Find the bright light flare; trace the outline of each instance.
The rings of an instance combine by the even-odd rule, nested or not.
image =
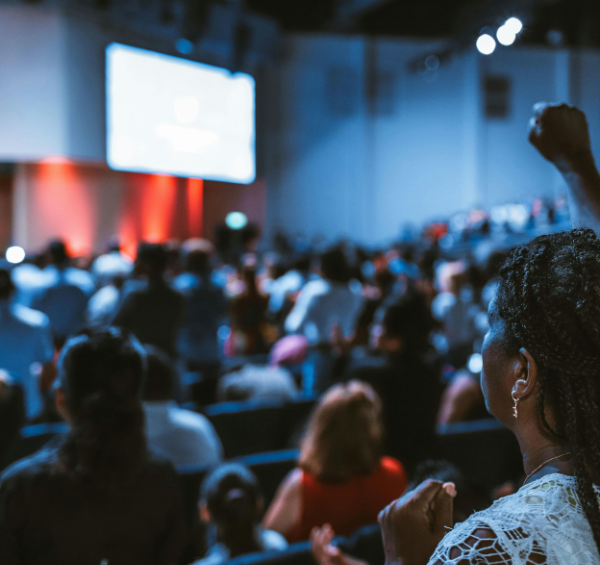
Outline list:
[[[516,38],[516,34],[505,24],[498,29],[496,35],[499,43],[505,46],[510,46],[515,42]]]
[[[26,255],[25,251],[22,247],[18,246],[11,246],[6,250],[6,254],[5,256],[7,261],[12,264],[19,264],[24,260]]]
[[[523,28],[523,26],[522,21],[515,17],[510,17],[505,23],[503,27],[504,27],[515,35],[519,33],[520,33]]]
[[[483,368],[483,362],[482,355],[478,353],[474,353],[469,359],[468,364],[468,368],[470,372],[476,374],[481,372]]]
[[[479,52],[484,55],[489,55],[493,53],[496,47],[496,42],[493,37],[488,34],[483,34],[477,39],[476,46]]]
[[[225,222],[228,227],[232,229],[237,230],[244,228],[248,224],[248,219],[246,215],[240,212],[230,212],[226,217]]]

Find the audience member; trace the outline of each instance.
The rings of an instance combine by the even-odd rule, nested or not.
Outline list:
[[[126,280],[126,273],[115,274],[111,280],[91,297],[88,303],[85,315],[87,327],[102,327],[110,325],[116,313],[121,301],[124,287]]]
[[[60,348],[66,339],[84,326],[86,306],[95,289],[93,279],[89,273],[71,266],[71,259],[67,251],[66,245],[61,239],[50,243],[47,254],[50,263],[44,271],[45,279],[44,287],[32,301],[32,307],[44,313],[48,316],[57,347]]]
[[[0,369],[0,468],[4,467],[6,455],[12,442],[18,435],[21,428],[25,422],[25,408],[23,390],[21,386],[16,384],[7,372]]]
[[[456,493],[452,485],[430,480],[387,508],[380,517],[387,563],[408,562],[417,565],[429,563],[542,563],[553,565],[568,563],[600,563],[600,499],[597,486],[600,482],[599,444],[600,386],[598,375],[600,344],[600,297],[597,286],[600,275],[600,240],[594,230],[581,228],[539,237],[513,250],[501,270],[498,290],[489,307],[489,329],[484,342],[482,382],[488,410],[517,435],[523,456],[526,478],[520,491],[496,501],[494,505],[452,528],[452,498]],[[555,164],[569,186],[574,224],[600,229],[600,177],[591,152],[589,132],[584,114],[573,107],[537,104],[530,125],[530,140],[543,156]]]
[[[477,315],[480,311],[476,303],[474,303],[472,290],[468,283],[467,267],[463,262],[445,263],[441,268],[439,276],[441,291],[434,299],[432,305],[432,312],[434,316],[443,326],[443,332],[447,340],[447,359],[455,368],[459,369],[464,367],[473,348],[473,343],[477,336],[475,321]]]
[[[63,350],[60,362],[60,382],[56,394],[57,407],[70,426],[70,433],[57,444],[51,443],[37,453],[9,467],[0,478],[0,564],[18,564],[79,565],[83,563],[176,564],[186,535],[177,477],[170,463],[157,460],[148,454],[143,428],[144,416],[140,399],[144,377],[144,352],[136,341],[113,329],[72,338]]]
[[[145,279],[125,296],[113,321],[114,325],[131,331],[141,342],[156,346],[175,358],[177,353],[176,343],[180,326],[184,316],[185,301],[183,295],[168,284],[164,277],[167,266],[167,253],[165,247],[159,244],[144,243],[139,246],[136,262],[138,271]]]
[[[480,419],[489,417],[485,406],[485,401],[479,380],[479,376],[473,374],[466,370],[461,370],[454,375],[450,383],[444,392],[442,397],[440,409],[437,420],[438,425],[444,425]]]
[[[422,295],[416,291],[409,291],[395,304],[386,309],[377,346],[384,356],[384,364],[380,366],[364,366],[351,371],[346,378],[359,380],[370,383],[379,394],[383,403],[383,414],[386,430],[387,453],[401,460],[410,470],[419,461],[435,456],[435,426],[441,393],[441,368],[429,339],[435,323]]]
[[[336,385],[326,393],[312,417],[302,445],[298,468],[291,473],[281,486],[263,521],[265,527],[279,532],[291,542],[308,539],[312,528],[328,523],[341,535],[348,535],[360,527],[374,522],[378,514],[387,503],[404,492],[407,485],[407,478],[402,464],[393,458],[383,457],[383,426],[380,400],[369,385],[355,381],[346,384]]]
[[[308,281],[310,273],[311,261],[309,256],[303,256],[298,258],[294,261],[291,269],[281,276],[271,281],[268,286],[269,300],[269,308],[270,312],[276,315],[282,312],[286,304],[291,302],[290,297],[296,295]]]
[[[111,239],[106,253],[96,258],[92,264],[91,271],[96,283],[97,288],[101,288],[111,283],[117,277],[123,277],[129,275],[133,269],[133,262],[121,250],[121,245],[119,239],[115,237]]]
[[[146,433],[149,446],[167,457],[176,467],[189,466],[208,466],[218,464],[223,458],[223,449],[219,438],[214,428],[205,416],[179,407],[173,399],[173,392],[176,375],[172,360],[165,354],[153,346],[147,346],[147,377],[143,395],[143,403],[146,420]]]
[[[213,282],[211,276],[211,257],[214,251],[212,244],[206,240],[192,239],[184,243],[181,249],[186,270],[174,280],[174,287],[186,297],[186,313],[179,332],[178,343],[179,354],[189,370],[202,371],[205,375],[210,374],[215,380],[219,369],[220,355],[217,336],[219,326],[227,315],[227,302],[222,289]]]
[[[262,529],[258,523],[263,510],[264,504],[256,478],[251,471],[242,465],[230,462],[215,469],[204,481],[201,491],[200,514],[202,520],[214,524],[217,530],[217,543],[210,548],[206,557],[193,565],[220,565],[235,557],[245,554],[266,551],[281,551],[287,549],[287,542],[278,532]]]
[[[266,336],[266,314],[268,306],[268,297],[260,293],[257,286],[255,268],[251,266],[245,266],[242,273],[244,288],[241,294],[235,297],[231,304],[231,334],[229,340],[229,356],[262,354],[268,352],[268,348]]]
[[[14,301],[24,306],[31,307],[33,301],[40,293],[43,289],[46,283],[46,274],[42,268],[44,264],[44,259],[43,255],[28,255],[21,264],[13,266],[11,271],[11,275],[17,291],[14,297]]]
[[[24,393],[27,418],[32,419],[43,410],[44,402],[40,387],[40,382],[53,368],[51,363],[54,355],[54,349],[48,316],[44,314],[21,305],[11,303],[11,298],[15,291],[10,272],[5,269],[0,269],[0,367],[10,373],[15,382],[22,386]],[[42,364],[41,374],[35,371],[34,364]]]
[[[350,271],[346,257],[340,248],[335,248],[323,254],[321,258],[321,279],[308,282],[303,288],[294,307],[285,322],[285,328],[288,333],[299,333],[304,334],[312,345],[328,344],[332,330],[335,324],[339,325],[343,333],[347,337],[353,333],[363,304],[363,299],[361,295],[350,288]]]
[[[298,391],[293,376],[285,369],[281,367],[246,365],[239,370],[228,373],[219,379],[217,394],[217,401],[269,400],[267,399],[289,401],[298,396]]]

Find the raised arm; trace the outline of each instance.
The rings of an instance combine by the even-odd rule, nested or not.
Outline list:
[[[554,164],[560,172],[568,185],[570,206],[573,227],[590,227],[600,234],[600,176],[592,154],[589,132],[585,114],[576,108],[565,104],[555,105],[540,102],[534,106],[534,117],[530,119],[529,140],[543,157]]]

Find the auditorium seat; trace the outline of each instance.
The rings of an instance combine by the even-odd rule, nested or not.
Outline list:
[[[308,541],[290,545],[286,550],[278,552],[273,551],[249,554],[237,557],[226,562],[229,565],[314,565],[315,562],[311,552],[311,545]]]
[[[245,465],[251,469],[256,476],[260,485],[265,501],[265,507],[269,506],[273,499],[279,486],[284,479],[296,466],[299,456],[299,451],[295,449],[256,454],[244,457],[238,458],[237,461]]]
[[[372,565],[383,565],[385,559],[381,531],[378,524],[373,524],[360,529],[348,538],[336,537],[334,542],[341,550],[351,556],[364,561]],[[310,541],[290,545],[285,551],[277,552],[272,551],[245,555],[229,560],[226,565],[314,565],[315,561],[312,555]]]
[[[67,423],[52,423],[32,425],[23,427],[17,437],[9,448],[3,462],[2,469],[19,460],[33,454],[43,447],[52,439],[59,435],[68,433],[69,427]]]
[[[256,400],[222,403],[206,407],[203,412],[214,426],[223,444],[226,459],[265,452],[276,451],[290,447],[290,440],[304,424],[308,418],[316,403],[316,399],[303,397],[293,402]]]
[[[506,428],[496,420],[491,418],[483,420],[445,425],[438,429],[439,445],[442,457],[454,464],[473,485],[488,491],[507,481],[517,479],[523,475],[522,458],[518,443],[513,433]]]

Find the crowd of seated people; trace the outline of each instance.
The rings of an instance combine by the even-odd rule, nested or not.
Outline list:
[[[600,243],[593,231],[584,229],[543,236],[512,250],[488,245],[486,254],[468,245],[459,248],[441,245],[439,225],[416,240],[382,249],[365,250],[346,242],[329,248],[300,246],[280,236],[272,252],[220,256],[208,241],[193,239],[180,244],[140,243],[134,262],[112,241],[106,254],[86,261],[70,257],[67,243],[54,240],[44,254],[15,267],[0,264],[0,446],[5,452],[24,424],[64,421],[68,429],[37,452],[9,466],[0,477],[0,563],[137,563],[217,565],[252,552],[285,551],[288,545],[312,539],[314,556],[321,565],[356,564],[356,559],[332,546],[334,534],[346,536],[380,519],[374,543],[381,545],[381,531],[387,560],[416,564],[456,562],[579,563],[547,542],[559,533],[572,555],[591,551],[591,564],[599,563],[600,509],[594,485],[600,486],[597,427],[600,410],[598,340]],[[297,441],[291,435],[285,447],[299,448],[295,467],[281,483],[273,501],[263,499],[257,478],[246,466],[226,460],[228,446],[210,421],[210,404],[234,401],[284,407],[302,398],[317,402]],[[515,433],[524,457],[525,499],[511,484],[495,491],[507,496],[486,510],[491,494],[474,488],[451,464],[439,462],[439,426],[492,417]],[[577,226],[599,228],[600,179],[591,156],[586,126],[577,110],[561,106],[537,110],[531,138],[541,154],[559,167],[572,193],[572,214]],[[180,478],[191,468],[205,480],[193,503],[199,503],[196,526],[185,522]],[[190,529],[205,524],[205,546],[190,548]],[[521,550],[506,536],[518,517]],[[544,508],[565,507],[546,524]],[[572,530],[552,530],[563,519]],[[445,539],[444,535],[458,520],[463,522]]]

